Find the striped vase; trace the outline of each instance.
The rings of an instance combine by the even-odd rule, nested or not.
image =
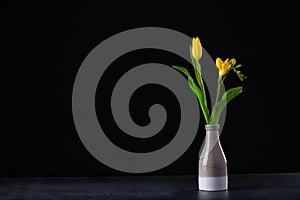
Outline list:
[[[199,164],[198,184],[199,190],[212,191],[228,190],[228,181],[227,166],[227,162],[219,140],[219,125],[205,125],[206,133],[205,142],[204,140],[204,145],[200,153]]]

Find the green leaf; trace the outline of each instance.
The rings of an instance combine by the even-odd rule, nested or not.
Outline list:
[[[187,69],[183,67],[177,66],[171,66],[174,68],[181,72],[182,72],[188,77],[190,77],[190,75]]]
[[[182,67],[178,66],[171,66],[174,68],[183,73],[188,77],[188,81],[189,85],[192,90],[196,95],[199,101],[200,106],[202,110],[204,116],[207,124],[209,123],[209,112],[205,102],[205,100],[203,92],[198,88],[193,79],[189,73],[188,70]]]
[[[203,113],[207,124],[209,123],[209,111],[207,107],[203,92],[200,90],[194,82],[192,78],[190,77],[188,77],[188,80],[190,88],[191,88],[196,95],[198,99]]]
[[[211,125],[216,124],[218,124],[219,119],[222,112],[228,103],[239,94],[242,92],[242,87],[235,87],[237,88],[232,88],[225,92],[220,101],[216,103],[214,107],[211,115],[210,122]]]

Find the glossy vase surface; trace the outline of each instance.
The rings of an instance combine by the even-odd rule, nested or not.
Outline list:
[[[206,136],[204,141],[204,145],[200,152],[199,165],[198,184],[199,190],[212,191],[228,190],[227,161],[220,143],[219,136],[219,125],[205,125],[206,132]]]

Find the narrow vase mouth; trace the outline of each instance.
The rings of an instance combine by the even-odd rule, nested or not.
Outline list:
[[[205,129],[208,130],[218,130],[220,126],[221,125],[217,124],[215,125],[205,125]]]

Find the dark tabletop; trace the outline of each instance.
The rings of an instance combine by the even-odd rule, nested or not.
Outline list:
[[[130,200],[141,199],[145,200],[152,199],[170,199],[174,200],[181,199],[215,199],[237,199],[242,200],[253,199],[257,200],[262,199],[282,200],[295,199],[300,200],[300,173],[288,173],[284,174],[261,174],[229,175],[229,187],[228,191],[212,192],[197,191],[197,176],[135,176],[113,177],[34,177],[28,178],[24,177],[20,178],[4,177],[0,178],[0,199],[73,199],[103,199],[107,200],[114,199],[126,199]]]

